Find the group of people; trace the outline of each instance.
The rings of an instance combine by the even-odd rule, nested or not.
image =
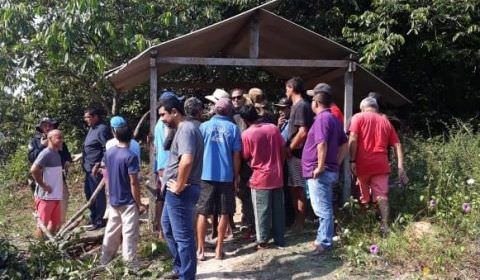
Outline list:
[[[241,89],[234,89],[229,93],[219,88],[205,98],[209,103],[207,107],[196,96],[185,99],[172,92],[164,92],[160,97],[158,111],[159,120],[156,125],[153,143],[156,151],[155,170],[158,180],[158,192],[156,208],[158,227],[173,257],[173,269],[170,278],[195,279],[197,261],[205,260],[205,242],[209,220],[216,240],[215,258],[224,259],[223,240],[233,231],[236,195],[241,202],[242,226],[246,235],[255,234],[258,251],[267,248],[271,237],[275,246],[282,247],[286,244],[284,234],[289,211],[284,205],[292,205],[293,229],[298,231],[304,227],[308,194],[312,210],[320,220],[314,244],[313,254],[322,254],[332,248],[334,235],[333,186],[337,181],[341,164],[348,155],[352,173],[358,178],[361,204],[376,202],[382,217],[381,231],[387,232],[388,228],[388,179],[390,171],[388,152],[390,145],[395,148],[400,179],[404,182],[408,180],[404,170],[402,148],[395,130],[384,114],[380,113],[376,99],[368,96],[360,104],[360,112],[352,117],[348,129],[344,129],[342,113],[333,101],[333,89],[323,82],[306,92],[302,78],[294,77],[285,82],[285,97],[275,103],[277,117],[269,109],[265,95],[260,88],[252,88],[246,93]],[[94,192],[102,177],[99,167],[105,166],[103,176],[108,188],[108,200],[100,195],[91,208],[91,228],[105,227],[104,212],[108,208],[105,235],[102,247],[101,263],[108,264],[122,241],[124,261],[134,264],[138,239],[138,216],[144,209],[139,197],[139,145],[135,142],[125,119],[117,115],[110,120],[110,129],[102,123],[97,111],[86,110],[85,119],[90,128],[84,144],[83,165],[86,174],[85,191],[87,198]],[[62,185],[57,176],[52,184],[46,175],[52,165],[61,171],[62,163],[59,153],[48,152],[61,150],[61,134],[58,129],[47,133],[48,145],[33,162],[32,174],[37,183],[36,200],[48,204],[61,196],[53,195]],[[55,223],[53,218],[40,215],[41,221]],[[107,145],[111,132],[115,141]],[[40,214],[46,207],[36,206]]]

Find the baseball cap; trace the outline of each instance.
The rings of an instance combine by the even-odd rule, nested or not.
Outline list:
[[[113,116],[110,121],[110,125],[112,128],[116,128],[125,127],[127,125],[126,121],[123,117],[119,116]]]
[[[43,123],[47,123],[51,124],[54,128],[57,128],[59,123],[55,120],[48,117],[44,117],[42,118],[41,118],[36,126],[35,125],[36,130],[40,131],[40,128]]]
[[[159,99],[160,101],[163,100],[169,99],[171,98],[175,98],[180,101],[184,99],[184,97],[183,96],[179,96],[174,93],[176,92],[170,91],[164,91],[161,95]]]
[[[307,95],[312,96],[313,96],[318,93],[322,92],[331,95],[333,91],[332,90],[331,86],[325,83],[318,83],[313,89],[309,90],[307,90]]]
[[[224,98],[230,99],[230,95],[225,90],[221,89],[215,89],[215,90],[212,95],[209,95],[205,96],[206,99],[214,103],[216,103],[219,99]]]

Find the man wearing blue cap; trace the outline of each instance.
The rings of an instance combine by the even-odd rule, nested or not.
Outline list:
[[[119,117],[114,117],[111,121],[114,133],[118,143],[107,150],[104,159],[107,171],[109,196],[110,208],[109,206],[108,220],[102,245],[102,252],[100,262],[103,266],[112,260],[121,242],[123,259],[133,270],[137,270],[136,257],[137,247],[139,236],[139,214],[145,211],[145,207],[141,204],[138,174],[140,170],[138,156],[130,150],[129,145],[133,134],[123,118]]]

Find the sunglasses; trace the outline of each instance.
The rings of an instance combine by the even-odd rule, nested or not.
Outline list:
[[[240,100],[244,97],[242,96],[236,96],[232,97],[232,100]]]

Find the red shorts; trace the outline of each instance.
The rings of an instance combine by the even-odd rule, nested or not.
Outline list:
[[[39,217],[40,221],[42,221],[45,226],[50,226],[57,229],[61,222],[61,213],[60,200],[44,200],[35,198],[35,205],[37,213]]]
[[[357,177],[359,185],[360,191],[360,202],[364,204],[371,202],[369,201],[376,202],[380,198],[387,200],[388,198],[388,189],[389,191],[388,182],[389,174],[388,173],[384,174],[370,175],[359,176]]]

